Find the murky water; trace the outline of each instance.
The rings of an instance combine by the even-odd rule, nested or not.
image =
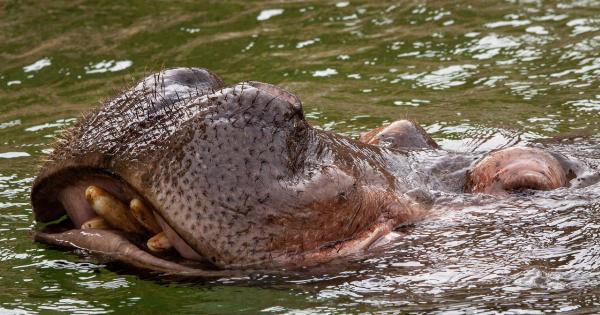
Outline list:
[[[468,312],[542,313],[547,311],[600,312],[600,188],[598,184],[583,188],[503,200],[472,196],[451,196],[434,208],[438,215],[405,230],[407,236],[394,247],[339,271],[297,278],[224,279],[204,284],[176,283],[136,276],[66,252],[52,250],[31,241],[28,232],[34,224],[27,195],[39,161],[48,153],[55,135],[86,111],[145,74],[167,66],[200,66],[212,69],[230,83],[251,79],[279,84],[302,98],[307,116],[315,125],[353,137],[384,122],[406,117],[418,120],[445,149],[471,152],[533,142],[584,160],[592,170],[600,171],[600,1],[589,0],[564,1],[458,1],[367,3],[357,2],[230,2],[173,4],[169,2],[93,2],[0,2],[0,310],[18,313],[60,311],[75,313],[249,313]]]

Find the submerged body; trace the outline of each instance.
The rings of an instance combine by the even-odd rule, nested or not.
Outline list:
[[[305,266],[364,251],[384,237],[393,235],[396,226],[421,219],[435,200],[430,191],[461,192],[467,187],[469,192],[505,192],[522,188],[551,189],[567,185],[566,170],[548,175],[557,185],[544,186],[534,179],[523,181],[524,186],[510,177],[515,184],[487,190],[490,158],[441,151],[425,131],[413,122],[397,122],[362,138],[364,143],[313,128],[305,121],[300,100],[285,90],[265,83],[249,82],[225,87],[222,80],[208,70],[179,68],[152,75],[79,121],[58,145],[36,179],[32,192],[32,202],[37,221],[54,221],[66,213],[69,219],[59,231],[38,231],[36,238],[47,243],[80,247],[107,254],[116,259],[153,270],[211,275],[221,273],[187,266],[187,261],[204,262],[217,269],[272,268],[284,266]],[[501,156],[510,165],[529,168],[529,164],[513,162],[536,152],[524,148],[525,155],[507,153]],[[544,155],[538,162],[552,167],[538,167],[534,172],[546,174],[558,164]],[[490,175],[502,182],[505,177]]]

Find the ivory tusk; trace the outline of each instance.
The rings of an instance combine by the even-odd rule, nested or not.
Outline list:
[[[147,245],[150,250],[154,252],[162,252],[172,248],[172,245],[166,236],[164,232],[161,232],[152,237],[147,241]]]
[[[110,225],[101,217],[97,216],[85,222],[81,225],[81,229],[110,229]]]
[[[129,213],[129,207],[109,193],[98,187],[94,186],[89,186],[85,192],[85,196],[92,209],[108,223],[112,227],[131,233],[139,233],[143,232],[143,228],[138,224],[136,219]]]
[[[140,200],[136,198],[131,200],[129,206],[132,214],[138,222],[148,230],[154,234],[161,233],[162,229],[156,220],[151,210],[146,207],[144,203]]]

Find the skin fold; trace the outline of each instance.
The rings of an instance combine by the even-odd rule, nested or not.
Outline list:
[[[67,214],[70,218],[60,232],[38,231],[36,240],[54,245],[84,248],[136,266],[154,270],[204,275],[221,274],[170,261],[167,257],[175,253],[185,260],[209,263],[215,270],[256,269],[308,266],[364,252],[383,238],[393,234],[396,226],[422,220],[435,200],[429,191],[502,193],[519,188],[519,180],[510,179],[513,186],[503,189],[489,183],[488,177],[503,181],[505,177],[492,175],[500,171],[486,165],[496,160],[510,161],[539,156],[538,163],[554,170],[553,161],[541,151],[493,153],[488,158],[442,151],[426,132],[414,121],[398,121],[370,132],[357,141],[310,126],[305,119],[300,100],[288,91],[269,84],[250,81],[227,86],[216,74],[202,68],[176,68],[153,74],[80,119],[61,139],[35,179],[32,191],[32,204],[37,222],[49,222]],[[538,187],[525,180],[527,188],[552,189],[568,184],[559,173],[551,173],[561,178],[548,186]],[[110,228],[88,230],[79,228],[93,218],[86,228],[102,221]],[[127,212],[128,207],[144,214],[124,214],[114,219],[113,207]],[[133,239],[154,240],[149,243],[134,243]]]

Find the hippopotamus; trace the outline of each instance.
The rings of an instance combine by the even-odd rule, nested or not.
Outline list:
[[[223,275],[232,270],[280,270],[321,264],[339,258],[360,255],[381,244],[381,240],[400,236],[396,227],[423,219],[437,198],[435,192],[476,193],[499,195],[534,189],[548,190],[567,186],[572,176],[568,159],[536,148],[521,147],[504,149],[484,154],[469,154],[445,151],[414,121],[401,120],[364,134],[357,140],[313,127],[306,121],[300,99],[292,93],[271,84],[251,81],[228,85],[212,71],[200,68],[175,68],[152,74],[81,118],[60,138],[33,183],[31,200],[36,221],[43,225],[34,232],[35,239],[46,244],[78,248],[135,266],[160,272],[206,276]]]

